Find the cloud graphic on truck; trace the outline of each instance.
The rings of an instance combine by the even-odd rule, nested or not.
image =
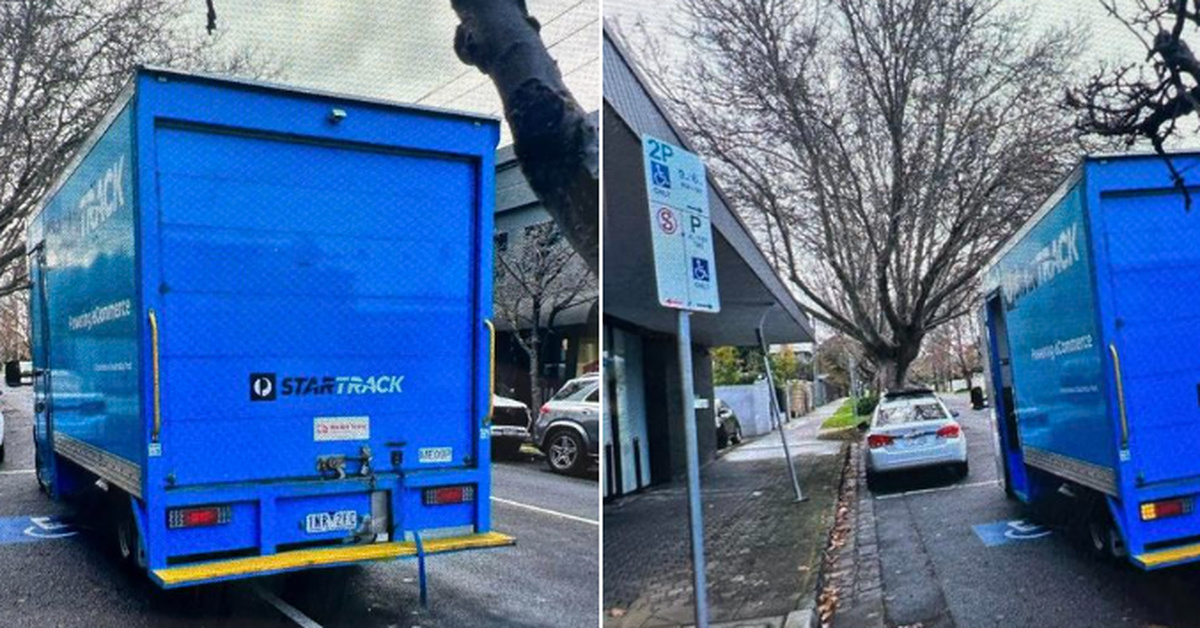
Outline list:
[[[335,395],[384,395],[403,393],[402,385],[406,376],[400,375],[382,374],[370,376],[347,375],[333,376],[290,376],[279,378],[273,373],[253,373],[250,378],[251,394],[251,401],[273,401],[278,396],[287,397]],[[275,381],[279,382],[276,396]]]

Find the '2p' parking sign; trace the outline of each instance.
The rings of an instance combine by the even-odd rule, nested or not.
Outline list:
[[[708,200],[708,190],[705,166],[698,156],[677,146],[649,136],[643,136],[643,151],[658,294],[661,305],[671,308],[718,313],[720,306]]]

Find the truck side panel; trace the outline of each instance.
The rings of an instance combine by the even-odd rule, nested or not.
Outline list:
[[[35,299],[45,298],[45,308],[35,308],[35,314],[44,315],[49,333],[33,335],[35,368],[47,370],[34,381],[47,400],[55,452],[134,494],[141,493],[142,440],[139,385],[138,301],[135,262],[135,204],[133,192],[135,164],[132,151],[133,107],[127,103],[38,215],[32,247],[44,246],[44,282],[36,289]],[[49,364],[36,362],[47,356]]]
[[[1103,350],[1095,304],[1089,225],[1084,212],[1083,182],[1078,178],[1052,208],[994,265],[987,279],[989,289],[1000,289],[1010,348],[1015,412],[1025,462],[1111,494],[1116,492],[1115,474],[1116,452],[1103,385]]]

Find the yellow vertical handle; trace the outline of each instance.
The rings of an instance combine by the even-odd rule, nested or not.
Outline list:
[[[490,425],[494,411],[495,385],[495,358],[496,332],[494,324],[491,320],[485,320],[484,322],[489,331],[489,384],[488,411],[484,421],[484,425]]]
[[[1121,426],[1121,449],[1127,449],[1129,441],[1129,434],[1125,401],[1123,387],[1123,380],[1119,355],[1115,343],[1110,343],[1109,348],[1113,361],[1114,374]]]
[[[151,438],[152,442],[158,443],[161,427],[161,406],[160,383],[159,350],[159,335],[158,322],[155,310],[151,308],[148,312],[148,319],[150,328],[152,360],[151,367],[152,371],[153,419],[153,428]]]

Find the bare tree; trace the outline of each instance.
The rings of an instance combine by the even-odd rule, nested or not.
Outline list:
[[[524,0],[450,0],[461,22],[457,29],[454,44],[457,55],[465,63],[476,67],[491,78],[499,93],[513,137],[515,153],[532,188],[563,233],[594,275],[599,271],[599,139],[597,128],[565,85],[560,70],[541,39],[537,20],[529,14]]]
[[[596,281],[572,247],[562,239],[555,223],[548,221],[526,227],[524,237],[496,255],[495,307],[498,315],[511,327],[518,345],[528,357],[532,407],[539,408],[543,402],[543,388],[541,384],[542,350],[561,313],[596,299]]]
[[[1123,24],[1144,46],[1147,52],[1146,62],[1100,69],[1083,86],[1066,91],[1066,103],[1078,111],[1077,128],[1084,133],[1103,138],[1117,138],[1129,146],[1141,140],[1148,141],[1165,160],[1174,183],[1182,191],[1186,207],[1191,208],[1191,196],[1180,173],[1166,156],[1164,147],[1171,137],[1178,134],[1180,121],[1195,114],[1200,107],[1200,63],[1183,36],[1197,36],[1200,26],[1200,4],[1183,0],[1136,0],[1134,14],[1124,15],[1114,0],[1099,0],[1111,16]]]
[[[1077,31],[1066,27],[1033,34],[1027,13],[1001,10],[1001,0],[829,0],[694,0],[683,5],[691,21],[684,31],[689,53],[681,68],[648,72],[651,76],[679,78],[658,84],[734,201],[761,233],[769,257],[797,291],[815,318],[854,339],[886,374],[887,386],[901,386],[927,332],[970,309],[980,266],[1053,189],[1075,152],[1069,113],[1059,103],[1082,43]]]
[[[194,36],[175,26],[185,11],[186,0],[11,0],[0,3],[0,281],[0,297],[27,286],[28,276],[24,268],[24,231],[26,218],[130,78],[133,69],[139,62],[189,69],[260,75],[267,72],[266,66],[253,63],[249,49],[220,53],[219,39]]]

